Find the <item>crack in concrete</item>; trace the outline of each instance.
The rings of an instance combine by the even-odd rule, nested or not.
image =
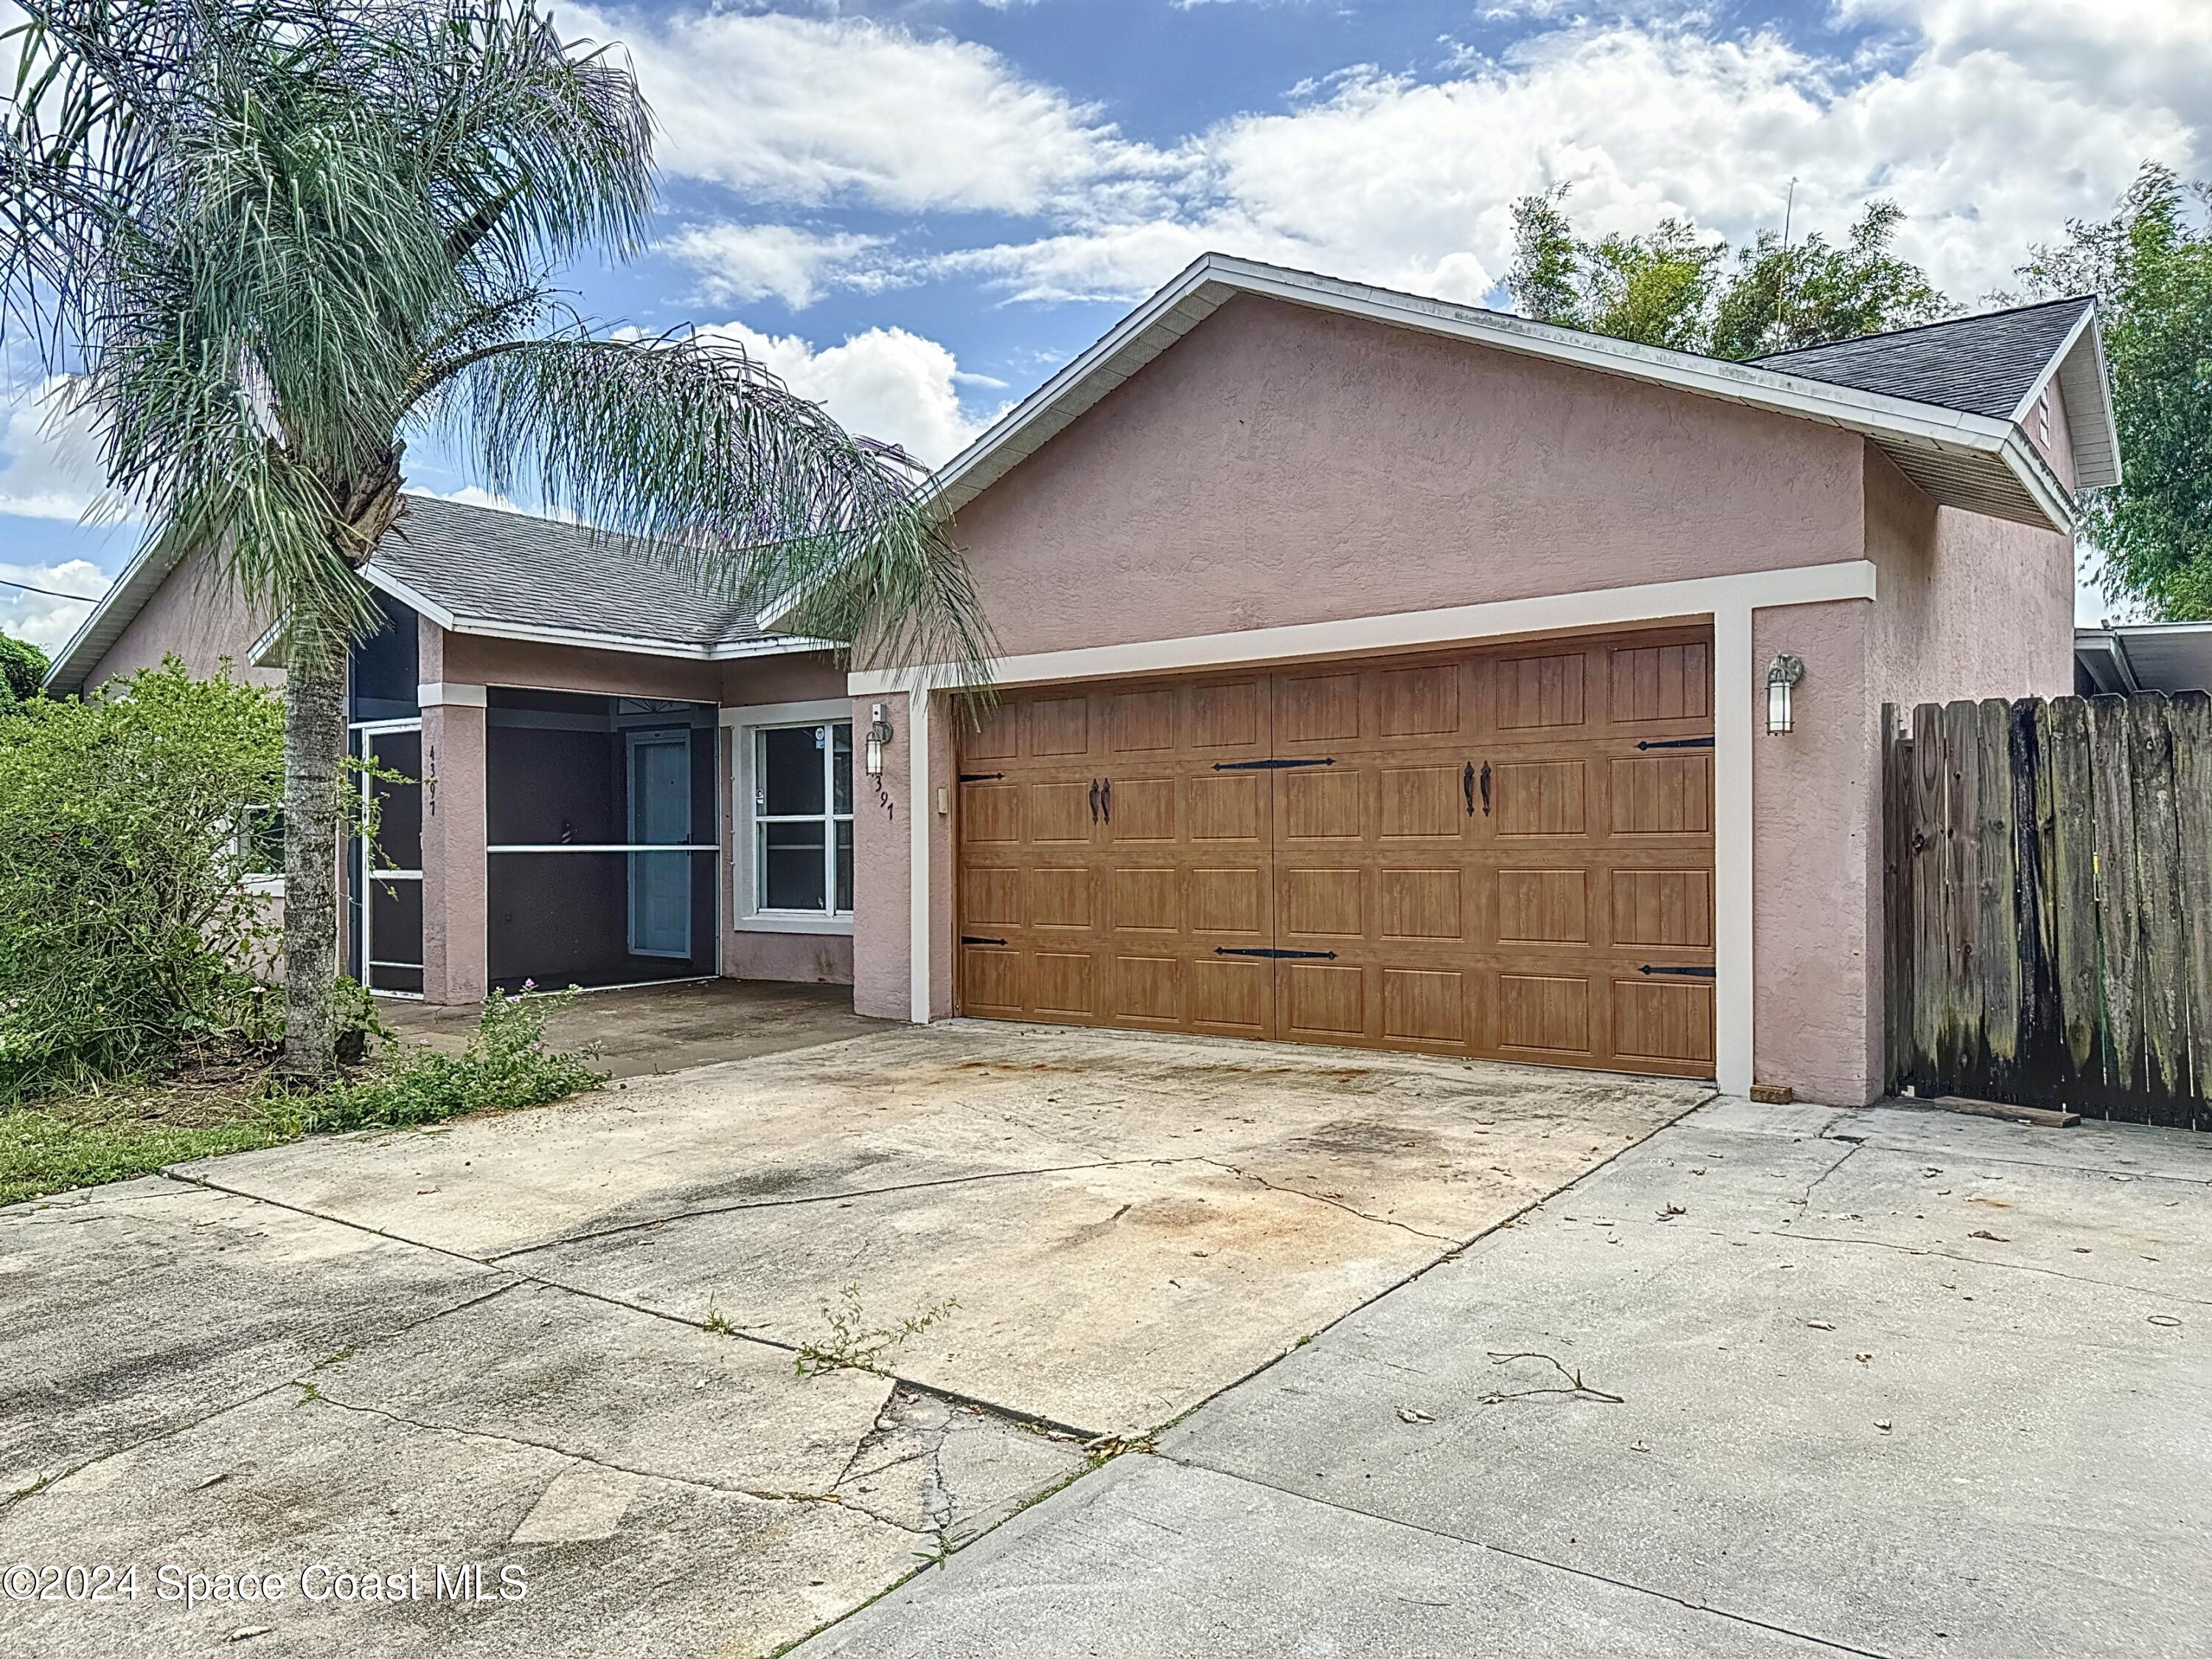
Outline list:
[[[1807,1186],[1802,1194],[1790,1201],[1796,1204],[1802,1211],[1798,1219],[1803,1219],[1803,1212],[1808,1211],[1813,1194],[1863,1150],[1863,1141],[1850,1140],[1845,1143],[1846,1150]],[[1818,1139],[1827,1139],[1825,1129]]]
[[[2194,1305],[2212,1306],[2212,1298],[2190,1295],[2185,1292],[2084,1275],[2031,1263],[1996,1260],[1942,1249],[1909,1245],[1881,1240],[1753,1230],[1768,1236],[1801,1241],[1885,1249],[1908,1255],[1953,1261],[1977,1267],[2032,1273]]]
[[[1203,1163],[1255,1182],[1268,1190],[1301,1197],[1341,1210],[1369,1223],[1395,1227],[1435,1243],[1456,1247],[1464,1242],[1458,1237],[1430,1232],[1390,1218],[1371,1214],[1343,1201],[1273,1181],[1219,1158],[1205,1156],[1194,1156],[1188,1158],[1174,1160]]]
[[[213,1408],[193,1418],[129,1443],[94,1455],[50,1475],[44,1475],[31,1486],[0,1495],[0,1514],[95,1465],[176,1437],[234,1410],[248,1406],[295,1383],[287,1378]]]
[[[758,1488],[659,1470],[635,1467],[550,1442],[464,1425],[422,1419],[387,1408],[342,1399],[295,1378],[288,1385],[313,1392],[303,1394],[301,1403],[325,1404],[426,1432],[449,1434],[457,1437],[513,1445],[546,1453],[636,1478],[771,1503],[827,1504],[852,1510],[897,1529],[922,1536],[932,1536],[928,1529],[908,1525],[877,1513],[836,1493]]]
[[[1284,1486],[1250,1474],[1156,1451],[1149,1454],[1172,1464],[1200,1469],[1341,1513],[1501,1555],[1510,1559],[1672,1603],[1685,1609],[1804,1641],[1832,1652],[1853,1656],[1855,1659],[1903,1659],[1903,1656],[1860,1647],[1625,1578],[1504,1545],[1385,1514],[1380,1514],[1322,1496]]]

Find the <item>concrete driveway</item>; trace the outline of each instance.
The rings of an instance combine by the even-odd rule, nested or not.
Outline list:
[[[1546,1656],[1546,1659],[1856,1655],[1883,1659],[2196,1659],[2212,1645],[2212,1138],[2088,1124],[2060,1132],[1897,1108],[1852,1113],[1720,1102],[1698,1111],[1188,1417],[1158,1442],[1046,1501],[800,1650],[807,1659],[1025,1659],[1025,1656]]]
[[[882,1033],[648,1079],[549,1109],[271,1149],[0,1212],[0,1568],[31,1567],[37,1595],[0,1596],[0,1653],[687,1655],[770,1653],[854,1607],[1130,1443],[1139,1443],[1357,1309],[1643,1140],[1707,1097],[1698,1086],[1413,1059],[961,1024]],[[880,1365],[798,1375],[806,1355]],[[1056,1501],[1119,1489],[1093,1474]],[[1149,1479],[1163,1461],[1120,1458]]]

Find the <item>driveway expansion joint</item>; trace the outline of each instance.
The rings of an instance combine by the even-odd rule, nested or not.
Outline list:
[[[1869,1238],[1856,1238],[1754,1229],[1765,1236],[1800,1241],[1890,1250],[1907,1255],[1950,1261],[1981,1267],[2013,1271],[2054,1278],[2096,1287],[2195,1305],[2212,1306],[2212,1299],[2172,1290],[2093,1277],[2033,1263],[2004,1261],[1930,1247],[1914,1246]]]
[[[1455,1249],[1468,1241],[1453,1237],[1430,1232],[1389,1217],[1373,1215],[1341,1200],[1267,1179],[1223,1159],[1198,1155],[1188,1160],[1208,1164],[1253,1182],[1270,1191],[1297,1196],[1329,1206],[1371,1224],[1395,1227],[1415,1236]]]

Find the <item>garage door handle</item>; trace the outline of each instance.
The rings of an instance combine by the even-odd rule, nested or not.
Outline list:
[[[1299,951],[1269,948],[1247,948],[1216,947],[1214,953],[1218,956],[1263,958],[1267,959],[1334,960],[1337,955],[1334,951]]]
[[[1470,760],[1464,767],[1462,777],[1462,787],[1467,814],[1472,817],[1475,811],[1474,788],[1475,768]]]
[[[1099,802],[1100,792],[1100,782],[1095,779],[1091,781],[1089,792],[1089,800],[1091,820],[1094,824],[1100,821]]]
[[[1492,772],[1491,764],[1486,760],[1480,770],[1480,785],[1483,814],[1486,817],[1490,815],[1492,808]]]
[[[1110,825],[1111,820],[1111,782],[1110,778],[1103,781],[1100,797],[1100,805],[1104,822]]]

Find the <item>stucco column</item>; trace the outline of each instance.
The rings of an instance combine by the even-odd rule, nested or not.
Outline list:
[[[879,693],[854,700],[852,716],[855,738],[855,871],[854,960],[854,1007],[861,1015],[896,1019],[911,1018],[910,969],[910,838],[908,822],[913,776],[907,757],[907,698],[902,694]],[[881,773],[871,775],[865,767],[867,728],[879,707],[894,729],[893,740],[883,749]]]
[[[433,684],[422,686],[423,778],[422,884],[425,1000],[434,1004],[465,1005],[481,1001],[488,992],[487,951],[488,880],[485,763],[486,689],[480,685]]]

